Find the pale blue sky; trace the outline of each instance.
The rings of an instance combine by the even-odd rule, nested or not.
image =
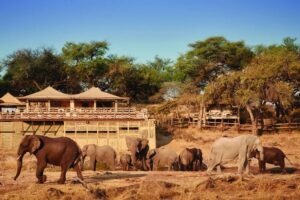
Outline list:
[[[300,1],[292,0],[202,0],[101,0],[0,0],[0,58],[3,58],[16,50],[24,48],[51,47],[60,52],[65,42],[69,41],[78,42],[86,42],[94,40],[107,40],[110,45],[109,53],[114,54],[132,56],[139,62],[144,62],[152,59],[156,55],[166,58],[176,59],[180,53],[184,53],[188,49],[187,45],[195,41],[204,39],[211,36],[224,36],[230,40],[244,40],[248,45],[280,43],[283,38],[287,36],[296,37],[300,39]]]

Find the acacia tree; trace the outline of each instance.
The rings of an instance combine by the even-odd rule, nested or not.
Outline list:
[[[177,61],[176,66],[177,76],[183,81],[191,82],[192,84],[196,85],[199,89],[203,89],[208,83],[216,79],[219,75],[228,73],[228,72],[241,70],[252,58],[253,54],[249,48],[245,46],[244,41],[232,42],[228,41],[223,37],[212,37],[202,41],[198,41],[188,46],[192,49],[186,53],[180,56]]]

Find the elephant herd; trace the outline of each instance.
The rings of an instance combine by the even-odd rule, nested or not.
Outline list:
[[[28,152],[36,156],[37,162],[36,176],[39,183],[44,183],[47,177],[43,174],[45,167],[49,164],[55,165],[61,167],[61,175],[57,183],[63,184],[66,179],[66,173],[69,168],[74,168],[79,179],[84,180],[80,170],[83,169],[85,158],[89,156],[89,165],[92,170],[96,170],[96,166],[97,162],[106,164],[110,170],[115,170],[118,163],[123,170],[152,170],[157,171],[164,167],[169,170],[180,171],[198,171],[207,167],[203,162],[203,156],[200,148],[185,148],[178,154],[173,150],[166,147],[162,147],[153,149],[149,149],[148,139],[133,137],[126,137],[126,143],[130,154],[121,154],[118,161],[116,152],[110,145],[100,146],[93,144],[84,145],[82,149],[71,139],[66,137],[54,138],[50,138],[45,136],[33,135],[28,135],[23,138],[18,149],[17,168],[17,172],[14,178],[16,180],[21,172],[23,156]],[[212,170],[216,169],[220,174],[221,170],[221,166],[232,160],[237,160],[238,173],[249,172],[249,165],[251,158],[257,158],[259,161],[259,168],[261,172],[266,170],[265,164],[268,163],[280,166],[283,171],[285,167],[284,159],[288,157],[279,149],[274,147],[263,147],[258,136],[251,135],[241,135],[236,137],[222,137],[216,140],[212,145],[208,162],[207,170],[207,174],[211,174]]]

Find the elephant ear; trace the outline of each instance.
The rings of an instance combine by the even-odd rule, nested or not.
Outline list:
[[[32,136],[30,144],[30,153],[32,154],[37,150],[40,148],[41,144],[41,143],[40,139],[36,136]]]

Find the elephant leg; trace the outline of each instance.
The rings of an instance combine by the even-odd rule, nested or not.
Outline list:
[[[94,171],[96,171],[96,160],[95,156],[91,156],[90,159],[90,168]]]
[[[60,178],[57,182],[60,184],[64,184],[66,179],[67,168],[68,167],[64,165],[62,166],[61,167],[61,173]]]
[[[74,168],[76,170],[77,176],[79,179],[83,180],[83,177],[81,172],[81,168],[79,164],[79,163],[75,165]]]
[[[112,161],[110,163],[110,170],[113,171],[115,170],[115,163],[116,162]]]
[[[217,166],[220,168],[217,168],[218,173],[221,173],[221,167],[220,169],[221,159],[221,154],[220,156],[216,157],[218,156],[213,156],[212,160],[211,160],[207,170],[208,175],[209,174],[211,174],[212,170]]]
[[[285,165],[284,158],[282,159],[284,160],[279,161],[279,164],[282,171],[282,173],[286,173]]]
[[[262,165],[262,172],[265,172],[266,170],[266,164],[263,160]]]
[[[249,174],[250,162],[250,160],[246,160],[245,165],[246,163],[245,169],[245,173],[248,174]]]
[[[41,184],[45,182],[47,178],[45,177],[47,176],[43,175],[44,170],[47,165],[47,162],[45,161],[41,161],[39,159],[37,163],[36,176],[38,180],[37,183],[41,183]]]
[[[222,165],[217,165],[217,173],[220,174],[222,173],[221,166]]]
[[[157,171],[158,170],[158,166],[159,164],[158,160],[155,160],[153,163],[153,171]]]

